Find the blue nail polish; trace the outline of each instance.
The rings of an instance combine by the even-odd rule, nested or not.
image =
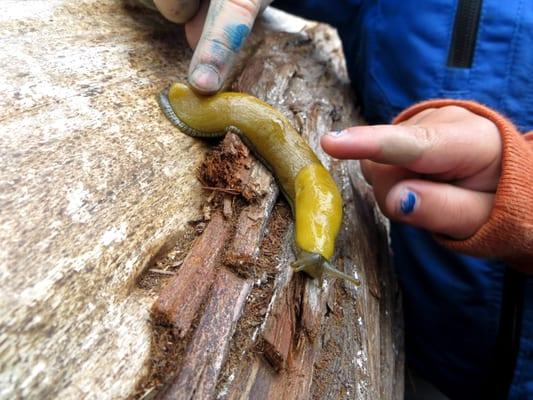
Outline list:
[[[339,137],[343,135],[344,134],[344,130],[338,130],[336,131],[332,131],[327,134],[331,136],[334,137]]]
[[[403,196],[400,202],[400,208],[401,212],[405,215],[408,215],[413,212],[414,209],[416,205],[417,199],[417,197],[415,193],[411,191],[406,191],[406,192]]]

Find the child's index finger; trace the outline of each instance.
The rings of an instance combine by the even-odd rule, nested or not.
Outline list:
[[[348,159],[369,159],[376,162],[393,165],[406,166],[419,159],[430,145],[426,135],[415,132],[420,128],[411,126],[391,125],[377,125],[375,126],[361,126],[348,128],[341,131],[331,133],[322,137],[321,143],[325,151],[335,158]]]

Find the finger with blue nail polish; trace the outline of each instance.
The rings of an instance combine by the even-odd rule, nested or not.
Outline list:
[[[450,184],[419,180],[404,180],[392,187],[386,195],[384,202],[384,211],[386,215],[395,220],[408,223],[421,228],[456,239],[463,239],[467,238],[477,231],[487,220],[491,212],[494,195],[462,188]]]

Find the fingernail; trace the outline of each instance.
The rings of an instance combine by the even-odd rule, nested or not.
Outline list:
[[[328,133],[328,135],[337,138],[343,136],[345,132],[344,130],[340,130],[336,131],[332,131]]]
[[[221,85],[221,79],[218,71],[212,66],[208,64],[198,64],[190,75],[189,82],[194,88],[203,93],[211,93],[215,92],[219,90]]]
[[[404,215],[408,215],[412,213],[416,207],[418,202],[419,202],[418,196],[412,191],[408,190],[406,190],[403,195],[400,201],[400,210]]]

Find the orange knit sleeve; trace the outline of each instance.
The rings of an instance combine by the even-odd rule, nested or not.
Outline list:
[[[495,197],[493,208],[488,221],[473,235],[465,240],[455,240],[441,236],[437,236],[439,242],[450,249],[481,257],[494,257],[503,259],[516,268],[524,272],[533,274],[533,131],[525,135],[521,135],[511,122],[493,110],[489,108],[474,102],[457,100],[433,100],[414,105],[403,112],[395,119],[394,123],[401,122],[428,108],[438,108],[451,105],[464,107],[474,113],[491,120],[497,127],[501,136],[503,145],[502,154],[502,170]]]

